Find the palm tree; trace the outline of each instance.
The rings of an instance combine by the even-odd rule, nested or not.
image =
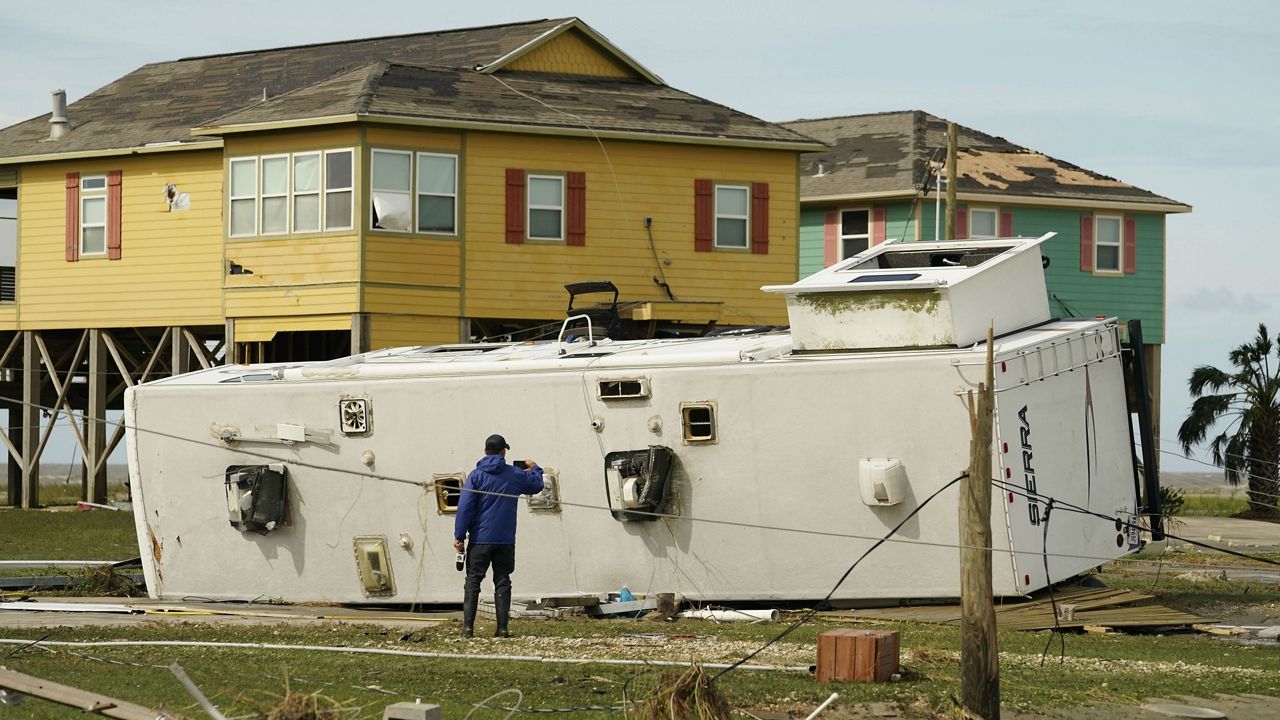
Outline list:
[[[1275,346],[1265,325],[1260,323],[1255,339],[1232,350],[1228,358],[1236,370],[1232,375],[1212,366],[1201,366],[1194,369],[1189,380],[1189,391],[1195,399],[1188,416],[1177,431],[1184,454],[1189,456],[1192,446],[1202,443],[1219,422],[1225,420],[1227,426],[1209,442],[1214,463],[1224,468],[1227,481],[1234,485],[1247,478],[1250,511],[1268,512],[1276,510],[1280,470],[1280,352],[1273,368],[1271,355]]]

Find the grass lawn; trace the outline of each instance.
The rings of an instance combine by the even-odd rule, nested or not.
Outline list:
[[[0,560],[122,560],[137,557],[139,553],[132,513],[104,510],[72,511],[50,511],[5,509],[0,511]]]
[[[460,718],[476,703],[502,689],[517,687],[524,693],[524,708],[560,708],[619,705],[626,687],[632,698],[650,693],[657,685],[659,669],[594,663],[362,655],[286,649],[143,647],[68,648],[36,646],[11,655],[19,647],[0,644],[0,663],[15,670],[195,718],[204,716],[165,667],[179,662],[228,717],[255,717],[275,704],[286,686],[297,692],[317,693],[363,718],[379,718],[387,703],[418,698],[443,705],[445,717]],[[0,629],[3,638],[60,641],[207,641],[373,648],[457,654],[723,662],[741,657],[781,631],[786,623],[720,625],[704,622],[571,620],[514,622],[515,639],[458,639],[456,621],[411,632],[382,627],[340,624],[238,625],[194,623],[161,623],[140,627]],[[1041,665],[1049,633],[1000,632],[1002,700],[1009,710],[1035,711],[1104,703],[1137,704],[1151,696],[1280,693],[1280,643],[1251,645],[1197,633],[1166,634],[1066,635],[1066,660],[1059,661],[1057,639]],[[734,707],[806,714],[835,690],[842,695],[832,713],[863,702],[885,702],[922,717],[953,716],[951,696],[959,693],[959,627],[914,623],[856,623],[902,632],[903,678],[899,683],[817,685],[807,672],[734,671],[718,683]],[[138,554],[128,513],[9,511],[0,511],[0,559],[121,559]],[[1100,577],[1106,584],[1155,593],[1164,603],[1193,611],[1235,605],[1280,606],[1280,586],[1241,581],[1194,582],[1167,571],[1158,577],[1115,562]],[[761,655],[755,662],[807,666],[813,662],[818,632],[852,624],[821,615]],[[84,717],[80,712],[29,698],[21,707],[0,706],[0,720]],[[1160,557],[1175,563],[1244,564],[1220,555],[1170,552]],[[607,718],[608,711],[580,709],[556,717]],[[475,720],[497,720],[498,711],[479,711]]]
[[[1179,515],[1192,516],[1229,517],[1244,511],[1248,508],[1248,501],[1243,488],[1237,491],[1224,493],[1188,493],[1183,496],[1184,502]]]
[[[376,718],[389,702],[417,698],[441,704],[447,717],[464,714],[469,706],[504,688],[517,687],[524,692],[524,707],[556,708],[620,704],[625,684],[634,695],[650,692],[657,682],[657,670],[595,664],[397,657],[283,650],[125,647],[66,650],[32,648],[4,660],[9,668],[152,706],[200,714],[164,666],[178,661],[228,717],[265,710],[286,686],[305,693],[316,692],[360,711],[358,716]],[[1135,703],[1154,695],[1237,693],[1274,693],[1280,685],[1280,647],[1239,645],[1204,635],[1144,636],[1068,636],[1066,662],[1059,662],[1056,641],[1042,668],[1039,659],[1048,637],[1045,633],[1002,632],[1000,638],[1003,705],[1011,709],[1059,708],[1096,702]],[[691,659],[681,647],[697,643],[738,651],[774,636],[783,624],[720,625],[699,621],[677,622],[572,620],[514,623],[519,639],[458,641],[454,623],[412,633],[363,626],[303,627],[290,626],[238,627],[188,624],[142,628],[54,629],[49,640],[206,640],[384,648],[456,653],[628,657],[627,645],[660,645],[671,660]],[[798,712],[812,709],[833,690],[842,693],[840,703],[885,702],[927,713],[946,713],[958,688],[958,627],[889,623],[878,626],[902,631],[905,678],[898,683],[817,685],[806,672],[735,671],[719,683],[734,707]],[[785,658],[811,658],[817,632],[835,626],[820,623],[800,629],[785,640],[777,652]],[[73,716],[47,703],[30,701],[18,709],[0,708],[0,718],[56,718]],[[9,630],[5,637],[38,639],[48,630]],[[605,711],[583,710],[556,716],[601,717]]]

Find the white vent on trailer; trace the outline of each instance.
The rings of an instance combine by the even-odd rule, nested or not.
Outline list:
[[[862,458],[859,462],[859,484],[863,502],[869,506],[890,506],[899,504],[906,498],[907,482],[905,471],[900,460],[896,458]]]
[[[370,404],[368,397],[358,396],[343,396],[339,401],[340,428],[342,433],[349,435],[368,434],[371,429]]]

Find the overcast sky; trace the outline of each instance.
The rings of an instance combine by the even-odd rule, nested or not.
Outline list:
[[[66,0],[53,6],[5,1],[0,9],[0,127],[48,112],[50,90],[65,87],[72,101],[143,64],[195,55],[553,17],[578,16],[673,86],[772,121],[908,109],[925,110],[1195,206],[1194,214],[1169,217],[1163,424],[1167,450],[1190,402],[1184,384],[1194,364],[1226,365],[1226,351],[1249,338],[1258,322],[1269,322],[1280,301],[1272,264],[1279,255],[1265,218],[1276,197],[1280,67],[1280,2],[1078,1],[1070,3],[877,1],[737,2],[558,2],[533,0],[476,4],[314,0],[306,2],[128,3]],[[1198,469],[1196,465],[1164,455],[1165,469]],[[0,217],[13,209],[0,201]]]

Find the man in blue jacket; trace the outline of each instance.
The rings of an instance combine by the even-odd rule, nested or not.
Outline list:
[[[508,445],[503,436],[495,434],[486,439],[484,456],[466,479],[457,508],[455,520],[455,549],[461,553],[466,547],[466,574],[464,588],[464,616],[462,633],[465,638],[473,636],[480,585],[492,563],[495,591],[496,637],[511,637],[508,628],[511,599],[511,574],[515,567],[515,546],[518,494],[531,495],[543,491],[543,470],[533,460],[526,460],[527,471],[519,469],[505,462]]]

